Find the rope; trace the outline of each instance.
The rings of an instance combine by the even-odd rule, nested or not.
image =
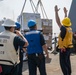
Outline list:
[[[26,0],[25,1],[22,8],[21,13],[22,15],[26,2]]]
[[[38,2],[36,8],[38,10],[39,3],[40,5],[43,17],[44,19],[44,15],[45,15],[47,19],[48,19],[48,18],[43,5],[41,1],[42,0],[38,0]]]

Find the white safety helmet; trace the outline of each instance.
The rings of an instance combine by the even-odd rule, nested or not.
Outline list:
[[[16,27],[15,22],[14,21],[10,19],[7,19],[3,21],[5,22],[1,25],[3,26],[10,27]]]

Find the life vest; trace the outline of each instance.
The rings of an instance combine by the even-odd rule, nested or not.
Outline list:
[[[11,65],[19,62],[18,54],[15,49],[13,43],[14,37],[17,35],[13,33],[8,31],[3,31],[5,32],[0,33],[0,64]]]
[[[66,34],[63,40],[59,34],[59,38],[58,42],[59,48],[72,48],[73,47],[72,40],[72,29],[70,27],[66,27]]]
[[[40,31],[34,30],[30,31],[25,34],[27,35],[25,36],[29,43],[29,47],[28,45],[27,50],[28,54],[37,53],[42,53],[43,51],[40,41]]]

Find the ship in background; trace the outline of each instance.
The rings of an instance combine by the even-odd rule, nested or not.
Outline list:
[[[75,17],[76,13],[76,0],[72,0],[72,2],[69,13],[69,16],[71,20],[72,24],[72,28],[73,32],[76,32],[76,15]]]

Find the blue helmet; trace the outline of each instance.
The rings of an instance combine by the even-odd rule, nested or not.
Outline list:
[[[15,23],[16,27],[14,28],[18,29],[22,28],[21,27],[20,23],[16,22]]]
[[[33,20],[29,20],[28,22],[28,26],[29,28],[36,25],[36,22]]]

